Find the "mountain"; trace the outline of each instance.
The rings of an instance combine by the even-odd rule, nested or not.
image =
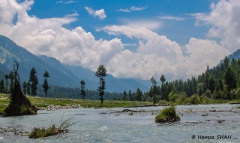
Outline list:
[[[86,82],[86,88],[96,90],[98,86],[99,79],[95,76],[95,72],[88,69],[80,66],[76,66],[64,65],[54,58],[45,56],[43,55],[38,57],[29,52],[25,49],[19,46],[8,38],[0,35],[0,79],[4,79],[5,74],[8,73],[13,69],[15,60],[19,65],[19,74],[22,82],[24,81],[28,81],[30,72],[33,66],[36,70],[40,84],[44,82],[43,74],[45,71],[49,71],[50,77],[48,80],[49,84],[58,86],[67,87],[80,87],[80,81],[83,80]],[[137,88],[139,88],[143,91],[149,90],[149,86],[143,85],[138,81],[134,79],[130,79],[116,78],[109,74],[106,78],[106,91],[111,92],[123,92],[124,90],[129,91],[127,90],[136,91]]]
[[[236,59],[240,58],[240,49],[239,49],[232,54],[228,56],[228,58],[229,60]]]
[[[142,84],[134,79],[130,79],[116,78],[109,74],[108,74],[105,79],[106,81],[106,91],[113,92],[123,92],[124,90],[129,91],[127,90],[136,91],[137,88],[139,88],[143,91],[147,91],[148,90],[150,86],[149,87]],[[88,69],[84,68],[80,66],[72,66],[66,65],[64,66],[79,78],[79,79],[83,80],[87,83],[86,86],[87,87],[90,89],[97,89],[99,80],[95,75],[95,72],[92,71]],[[88,84],[89,82],[90,84],[90,85]]]
[[[28,81],[30,72],[33,66],[36,69],[38,78],[40,83],[43,83],[43,74],[46,70],[50,73],[49,84],[60,86],[75,87],[77,87],[79,83],[78,79],[73,75],[69,73],[64,73],[60,70],[59,70],[45,62],[31,53],[29,52],[25,49],[17,45],[12,41],[8,38],[3,36],[0,36],[0,66],[5,67],[0,69],[2,73],[7,73],[13,69],[15,60],[20,65],[19,68],[19,72],[18,70],[21,80],[21,82],[26,81]]]
[[[10,72],[4,65],[0,63],[0,79],[4,79],[5,78],[5,74]],[[0,60],[0,62],[1,62],[1,61]]]
[[[86,89],[90,89],[95,90],[98,88],[98,84],[99,80],[95,75],[95,72],[92,71],[86,68],[84,68],[80,66],[62,65],[57,59],[51,57],[43,56],[39,56],[40,59],[47,63],[51,66],[56,68],[58,70],[65,74],[68,74],[77,79],[78,79],[78,84],[80,88],[80,81],[83,80],[85,81],[86,85]],[[105,79],[106,81],[106,91],[111,92],[123,92],[124,90],[128,91],[129,90],[134,91],[138,88],[139,88],[143,91],[145,91],[149,89],[148,87],[141,84],[137,81],[134,79],[130,79],[116,78],[109,74],[108,74]]]

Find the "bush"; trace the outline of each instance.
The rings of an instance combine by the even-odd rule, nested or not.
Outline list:
[[[64,121],[61,121],[61,123],[59,127],[54,124],[47,129],[43,128],[34,128],[30,134],[29,133],[29,138],[40,138],[56,135],[60,133],[67,132],[68,132],[68,129],[67,128],[75,124],[76,123],[72,123],[71,120],[74,118],[70,118]]]
[[[160,106],[166,106],[170,104],[165,100],[160,100],[159,103]]]
[[[34,128],[32,132],[30,133],[29,138],[41,138],[55,135],[66,131],[59,128],[55,125],[52,125],[52,126],[47,129],[47,130],[44,128]]]
[[[155,117],[155,121],[156,123],[167,122],[172,122],[179,121],[180,119],[180,117],[176,114],[175,107],[171,106],[172,107],[168,107],[164,109]]]
[[[153,102],[153,98],[149,97],[145,100],[148,102]]]
[[[209,99],[207,96],[202,96],[201,95],[200,100],[202,104],[207,104],[211,103],[210,97]]]
[[[190,103],[193,104],[199,104],[200,102],[199,96],[196,94],[195,94],[191,96],[190,99]]]
[[[186,104],[187,100],[186,102],[187,98],[187,94],[184,92],[183,92],[179,94],[179,97],[176,101],[177,104]]]

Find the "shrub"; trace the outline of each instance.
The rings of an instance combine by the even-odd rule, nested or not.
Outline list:
[[[166,100],[160,100],[159,103],[160,106],[165,106],[169,104]]]
[[[74,118],[70,118],[64,121],[61,120],[61,123],[59,127],[58,126],[54,124],[49,127],[48,129],[42,128],[34,128],[30,134],[29,133],[29,138],[40,138],[56,135],[60,133],[67,132],[68,132],[68,129],[67,128],[73,125],[74,124],[76,124],[71,122],[71,120]]]
[[[179,121],[180,119],[180,117],[176,114],[175,107],[171,106],[172,107],[168,107],[162,110],[155,118],[155,122],[159,123],[160,122],[172,122]]]
[[[200,102],[199,96],[196,94],[195,94],[191,96],[190,99],[190,103],[193,104],[199,104]]]
[[[183,93],[180,93],[178,99],[176,101],[177,104],[186,104],[187,100],[186,102],[187,98],[187,94],[185,92],[181,92]]]

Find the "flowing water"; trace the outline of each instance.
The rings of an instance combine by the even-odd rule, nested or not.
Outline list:
[[[211,110],[230,110],[234,105],[220,104],[222,105],[201,105],[177,106],[176,108],[181,120],[179,122],[171,124],[159,124],[155,123],[154,119],[157,113],[165,107],[151,107],[131,108],[131,110],[141,111],[143,112],[134,112],[133,115],[129,115],[129,112],[119,113],[114,111],[122,111],[124,108],[98,109],[88,109],[84,108],[78,109],[73,109],[50,111],[38,111],[38,115],[15,117],[8,117],[0,118],[0,126],[2,129],[0,133],[0,142],[7,143],[24,143],[28,142],[49,143],[108,143],[196,143],[201,142],[238,143],[240,142],[240,109],[235,109],[231,112],[224,111],[222,112],[208,112]],[[41,139],[30,139],[26,136],[19,135],[15,135],[11,132],[4,132],[3,129],[9,127],[14,128],[23,132],[27,131],[29,132],[35,127],[48,127],[52,124],[60,124],[63,117],[63,121],[71,117],[75,118],[71,121],[78,122],[69,128],[69,132]],[[209,114],[206,116],[201,116],[204,114]]]

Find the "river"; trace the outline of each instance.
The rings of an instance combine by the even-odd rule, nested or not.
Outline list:
[[[133,113],[131,116],[128,112],[122,113],[114,112],[117,111],[121,111],[125,108],[113,108],[109,109],[105,108],[100,109],[86,108],[49,111],[38,111],[38,115],[13,117],[0,117],[0,128],[2,128],[0,135],[0,143],[25,143],[29,142],[46,143],[193,143],[208,142],[231,143],[240,143],[240,109],[235,109],[231,112],[224,111],[220,112],[215,112],[213,111],[228,110],[237,105],[221,104],[218,105],[199,105],[177,106],[176,108],[181,120],[178,122],[171,124],[159,124],[155,123],[154,119],[157,113],[165,107],[160,106],[158,107],[151,107],[131,108],[131,110],[142,111],[142,112]],[[29,139],[28,136],[17,135],[12,132],[4,132],[3,128],[13,128],[19,131],[26,132],[30,132],[35,127],[49,127],[52,123],[59,125],[62,119],[64,120],[73,117],[72,122],[78,122],[69,128],[69,132],[41,139]]]

